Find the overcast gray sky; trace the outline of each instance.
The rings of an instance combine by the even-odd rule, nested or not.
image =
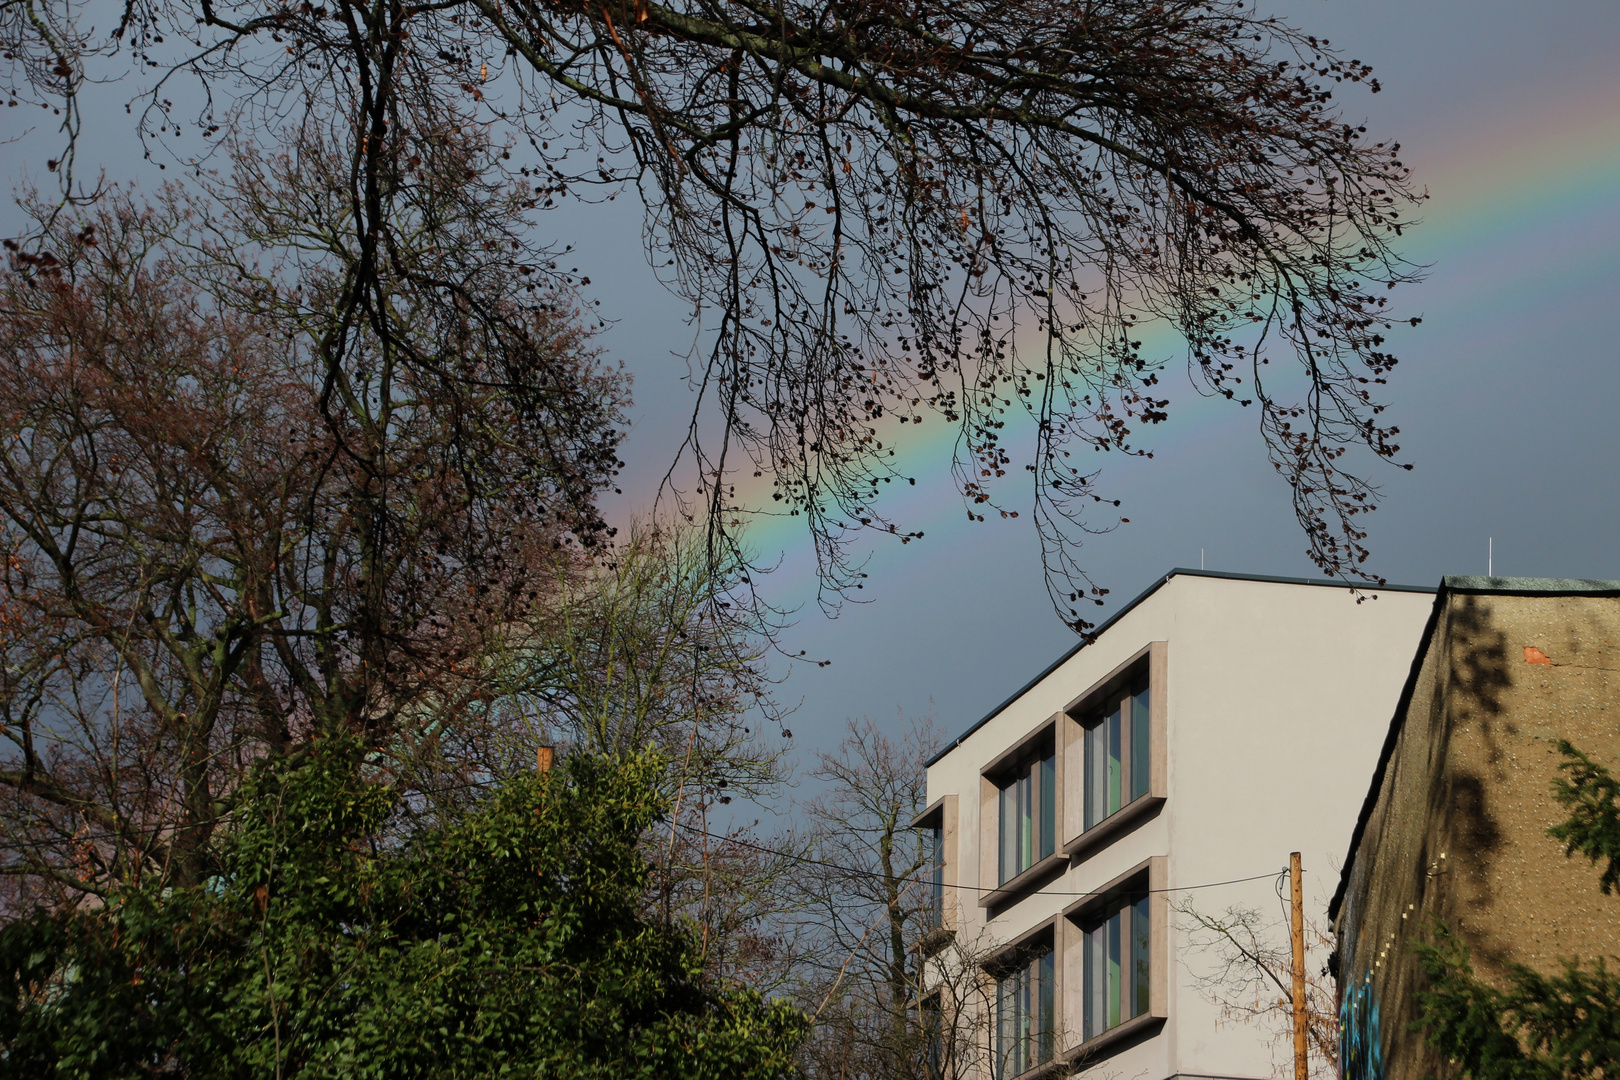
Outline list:
[[[1501,574],[1620,578],[1620,487],[1614,479],[1620,448],[1620,377],[1614,321],[1620,287],[1620,5],[1611,0],[1407,0],[1294,0],[1271,9],[1375,66],[1383,94],[1349,93],[1342,104],[1377,136],[1397,139],[1431,197],[1405,251],[1432,272],[1398,301],[1424,321],[1394,342],[1403,361],[1388,390],[1414,472],[1381,471],[1387,500],[1371,521],[1375,567],[1393,582],[1427,584],[1449,573],[1484,573],[1489,539]],[[791,725],[804,749],[834,744],[847,717],[869,714],[884,721],[933,708],[947,731],[958,731],[1023,683],[1073,642],[1048,605],[1029,519],[971,525],[934,449],[913,447],[919,484],[895,510],[928,533],[921,544],[873,547],[865,600],[829,620],[814,606],[802,539],[785,531],[761,537],[766,555],[781,553],[784,569],[766,586],[776,600],[804,605],[786,644],[833,663],[792,671],[783,696],[802,703]],[[1132,522],[1084,549],[1092,576],[1113,590],[1105,615],[1173,566],[1199,566],[1266,574],[1314,575],[1283,486],[1266,464],[1251,412],[1192,399],[1182,382],[1170,422],[1152,433],[1153,462],[1115,463],[1105,475]],[[636,372],[636,426],[626,450],[632,467],[620,514],[641,510],[686,415],[685,365],[672,358],[692,342],[680,308],[655,282],[640,253],[638,217],[626,199],[609,206],[551,216],[544,226],[573,241],[611,326],[601,340]],[[115,177],[151,185],[166,177],[140,158],[123,108],[129,88],[110,87],[90,98],[88,157]],[[10,185],[21,180],[27,142],[5,149],[0,171]],[[38,119],[7,110],[7,133]]]

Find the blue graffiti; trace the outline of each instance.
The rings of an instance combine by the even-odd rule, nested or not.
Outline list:
[[[1379,1008],[1370,970],[1359,985],[1349,988],[1344,994],[1340,1005],[1339,1058],[1339,1075],[1342,1080],[1383,1080],[1383,1067]]]

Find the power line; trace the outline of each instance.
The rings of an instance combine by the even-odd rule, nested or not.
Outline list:
[[[712,833],[694,826],[677,823],[678,828],[729,843],[735,844],[798,863],[827,867],[851,876],[901,883],[934,884],[930,878],[901,877],[893,878],[880,872],[845,866],[831,861],[796,855],[736,838]],[[1273,878],[1277,876],[1275,871],[1239,878],[1184,886],[1131,890],[1135,893],[1171,893],[1192,891]],[[1026,896],[1088,897],[1106,895],[1102,890],[1080,892],[1040,890],[1019,895]],[[1001,888],[956,884],[945,887],[985,893],[999,892]]]
[[[845,865],[831,861],[792,853],[707,830],[676,821],[675,826],[681,830],[749,849],[794,863],[824,867],[848,876],[901,884],[932,885],[932,879],[923,877],[891,877],[880,872]],[[116,831],[65,836],[59,839],[13,840],[0,842],[0,849],[41,849],[99,840],[129,839]],[[1277,871],[1193,885],[1131,890],[1135,893],[1179,893],[1220,887],[1272,878],[1280,879]],[[416,788],[412,793],[429,794],[494,786],[499,780],[473,781],[430,789]],[[1020,895],[1082,898],[1104,895],[1104,891],[1052,891],[1042,889]],[[167,834],[219,823],[228,819],[223,815],[211,819],[163,827]],[[980,893],[1000,892],[1001,886],[989,887],[957,883],[947,887]]]

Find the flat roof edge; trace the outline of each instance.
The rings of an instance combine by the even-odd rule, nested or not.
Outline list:
[[[1331,579],[1316,579],[1183,568],[1174,568],[1157,579],[1129,602],[1102,622],[1088,636],[1075,644],[1030,680],[924,762],[924,769],[932,767],[1007,708],[1032,689],[1156,592],[1173,577],[1182,576],[1309,586],[1396,592],[1436,593],[1435,587],[1399,585],[1375,585]],[[1619,590],[1620,583],[1614,583]]]
[[[1540,595],[1591,594],[1620,594],[1620,581],[1612,580],[1450,575],[1443,578],[1443,585],[1450,591]]]

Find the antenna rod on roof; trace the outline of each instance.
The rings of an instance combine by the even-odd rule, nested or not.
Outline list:
[[[1493,570],[1494,542],[1493,537],[1488,537],[1488,568],[1487,577],[1494,576]]]

